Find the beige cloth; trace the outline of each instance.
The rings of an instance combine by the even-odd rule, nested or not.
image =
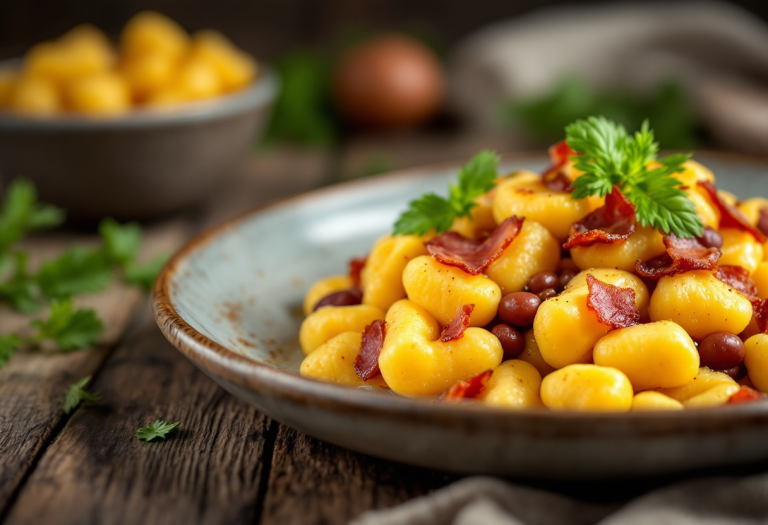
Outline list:
[[[471,122],[486,126],[498,121],[499,106],[503,101],[548,92],[565,75],[576,74],[594,86],[620,88],[642,93],[672,77],[681,82],[710,130],[724,146],[732,149],[768,154],[768,26],[751,14],[735,6],[723,2],[695,1],[691,2],[654,2],[545,9],[526,16],[495,24],[477,32],[458,45],[449,62],[451,104]]]
[[[741,477],[709,477],[674,484],[650,492],[622,506],[586,503],[557,494],[513,484],[487,477],[467,478],[441,490],[391,509],[368,512],[353,520],[352,525],[634,525],[755,525],[768,523],[768,473]]]

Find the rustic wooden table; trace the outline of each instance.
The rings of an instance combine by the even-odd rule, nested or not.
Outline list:
[[[154,323],[147,296],[119,284],[101,294],[84,298],[82,304],[96,308],[107,328],[102,346],[72,353],[20,352],[0,372],[0,522],[10,524],[75,523],[181,523],[342,524],[366,510],[391,506],[452,482],[454,476],[381,461],[323,443],[272,420],[224,391],[180,354],[163,337]],[[146,227],[145,256],[172,251],[197,231],[243,211],[283,197],[387,167],[406,167],[428,162],[466,158],[483,146],[509,150],[503,138],[440,136],[429,135],[356,140],[336,151],[303,151],[277,148],[254,155],[239,171],[235,182],[226,186],[197,211]],[[94,243],[95,236],[70,231],[36,236],[26,244],[35,259],[48,257],[74,243]],[[66,387],[88,375],[94,376],[90,389],[103,397],[98,403],[82,405],[67,417],[60,408]],[[158,418],[181,422],[180,431],[166,442],[148,443],[137,441],[134,431]],[[26,318],[3,309],[0,313],[0,333],[28,322]]]

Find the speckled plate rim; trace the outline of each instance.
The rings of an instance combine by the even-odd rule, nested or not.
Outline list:
[[[741,424],[764,424],[768,419],[768,402],[669,412],[589,413],[555,412],[544,410],[529,410],[513,411],[471,403],[448,404],[419,399],[411,399],[380,392],[359,390],[318,381],[254,361],[219,344],[197,331],[184,320],[173,305],[171,284],[182,261],[240,223],[256,217],[263,212],[285,208],[301,202],[370,190],[393,181],[429,178],[450,169],[458,169],[464,162],[449,162],[402,170],[379,176],[320,189],[249,211],[200,233],[173,255],[160,272],[153,288],[152,305],[157,324],[166,338],[189,359],[203,370],[241,388],[271,397],[282,398],[302,405],[348,413],[368,413],[372,411],[398,419],[445,424],[447,420],[473,428],[514,428],[524,420],[546,426],[589,428],[596,435],[624,434],[638,432],[645,434],[669,434],[671,425],[678,431],[704,431],[737,422]],[[698,151],[699,155],[729,162],[768,165],[768,159],[737,154],[712,151]],[[503,163],[541,161],[541,153],[526,153],[503,156]],[[630,424],[617,424],[620,420]]]

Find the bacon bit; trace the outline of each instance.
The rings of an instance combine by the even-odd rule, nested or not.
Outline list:
[[[669,236],[665,236],[663,240],[668,253],[647,261],[636,263],[636,271],[643,277],[654,279],[659,279],[665,276],[669,276],[694,270],[714,270],[722,253],[716,248],[707,248],[695,238],[682,239],[671,233]]]
[[[448,391],[441,395],[439,399],[452,402],[457,402],[463,399],[472,399],[476,398],[480,395],[490,379],[492,375],[492,370],[487,370],[465,381],[461,380],[452,386]]]
[[[446,325],[441,334],[441,341],[445,343],[462,338],[465,330],[470,326],[470,317],[475,307],[475,304],[468,304],[458,307],[455,317]]]
[[[754,300],[758,299],[758,292],[756,284],[751,278],[747,270],[739,266],[728,265],[718,266],[715,275],[718,279],[734,289],[749,299]]]
[[[455,232],[447,232],[440,235],[425,244],[428,252],[440,262],[447,265],[458,267],[470,274],[475,275],[482,273],[487,267],[501,256],[503,252],[517,236],[521,230],[524,220],[513,216],[502,222],[490,236],[480,244]]]
[[[542,175],[542,180],[549,189],[556,192],[573,192],[572,181],[560,170],[548,172]]]
[[[578,246],[585,247],[597,243],[613,244],[628,239],[635,231],[637,224],[634,205],[620,192],[618,188],[614,187],[611,193],[606,196],[605,204],[571,226],[569,240],[563,247],[567,250]]]
[[[639,324],[640,320],[640,313],[635,301],[635,291],[630,288],[623,288],[602,282],[588,274],[587,279],[588,288],[587,307],[596,312],[599,322],[609,326],[613,329],[625,328]]]
[[[727,404],[738,404],[765,400],[767,396],[765,396],[754,389],[747,386],[741,386],[741,388],[728,399]]]
[[[357,374],[362,380],[367,381],[379,373],[379,356],[382,349],[386,333],[386,322],[383,320],[374,320],[370,325],[366,326],[362,336],[361,348],[354,364],[354,368]]]
[[[761,208],[759,211],[759,218],[757,228],[762,234],[768,237],[768,208]]]
[[[349,275],[352,281],[353,287],[360,287],[361,279],[361,273],[367,261],[367,256],[364,257],[354,258],[349,261]]]
[[[313,311],[315,311],[324,306],[348,306],[361,304],[363,296],[362,290],[357,287],[356,287],[331,293],[324,297],[314,306]]]
[[[761,232],[750,224],[748,220],[741,211],[720,199],[715,185],[707,181],[698,181],[698,186],[704,189],[710,200],[718,210],[720,214],[719,229],[728,228],[733,228],[750,233],[759,243],[764,243],[767,239]]]
[[[754,316],[757,323],[759,332],[768,334],[768,299],[763,300],[757,300],[753,301]]]
[[[552,162],[552,165],[546,169],[542,175],[542,180],[552,191],[563,192],[572,192],[571,181],[564,172],[564,168],[571,156],[576,154],[570,148],[565,140],[555,144],[549,148],[549,155]]]

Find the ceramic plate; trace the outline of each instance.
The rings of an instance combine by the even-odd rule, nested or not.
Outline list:
[[[540,411],[508,411],[470,404],[454,405],[407,399],[387,392],[340,387],[303,378],[297,373],[303,356],[297,340],[303,295],[314,281],[331,274],[345,273],[349,259],[366,254],[376,238],[388,231],[409,200],[427,191],[444,192],[459,165],[423,168],[317,191],[246,215],[199,235],[171,259],[157,280],[154,293],[155,316],[164,335],[185,355],[226,389],[276,420],[328,442],[374,456],[441,470],[557,478],[575,478],[661,474],[768,458],[768,402],[668,413],[575,414]],[[768,167],[758,161],[720,155],[702,154],[695,156],[716,173],[720,187],[746,197],[768,193]],[[505,167],[539,170],[546,164],[544,157],[505,158]]]

